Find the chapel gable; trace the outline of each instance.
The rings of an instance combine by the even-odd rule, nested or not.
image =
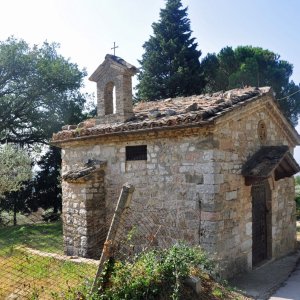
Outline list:
[[[102,124],[119,122],[123,122],[133,116],[132,91],[132,76],[137,73],[138,69],[121,58],[116,56],[107,54],[104,61],[88,79],[97,83],[97,112],[98,116],[97,123]]]

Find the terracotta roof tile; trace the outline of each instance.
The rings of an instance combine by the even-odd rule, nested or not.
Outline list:
[[[134,106],[134,116],[122,123],[101,124],[97,125],[95,119],[88,120],[76,126],[72,125],[67,125],[62,128],[63,130],[53,135],[52,142],[71,139],[84,136],[107,135],[112,133],[132,131],[137,131],[146,129],[171,127],[183,125],[188,126],[192,124],[197,124],[202,125],[222,115],[240,105],[248,101],[252,101],[258,97],[270,92],[270,87],[258,88],[249,87],[242,89],[236,89],[225,92],[220,92],[209,95],[201,95],[185,97],[171,98],[159,101],[145,102],[141,102]]]

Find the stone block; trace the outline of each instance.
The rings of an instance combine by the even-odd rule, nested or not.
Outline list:
[[[213,212],[201,211],[201,220],[204,221],[206,220],[211,221],[217,221],[221,219],[222,217],[221,213],[219,212]]]
[[[251,251],[252,245],[252,239],[249,239],[243,242],[242,243],[240,247],[241,247],[241,251],[244,252],[246,252]]]
[[[196,175],[198,174],[185,174],[185,179],[187,183],[193,183],[199,185],[199,184],[203,184],[204,181],[203,176],[202,174]]]
[[[252,236],[252,222],[248,222],[247,224],[246,222],[246,235],[251,236]]]
[[[215,184],[215,174],[204,174],[204,183],[207,184]]]
[[[193,164],[194,166],[194,170],[198,173],[209,174],[213,174],[215,171],[215,166],[213,162],[206,162],[204,163],[197,163]]]
[[[230,201],[231,200],[236,200],[237,198],[237,192],[236,190],[234,191],[226,192],[226,200]]]
[[[199,295],[202,289],[201,280],[201,279],[195,276],[189,276],[189,277],[185,279],[185,283],[189,286],[194,290],[195,293]]]
[[[214,183],[216,184],[220,184],[224,183],[224,175],[222,174],[218,174],[216,173],[214,177]]]

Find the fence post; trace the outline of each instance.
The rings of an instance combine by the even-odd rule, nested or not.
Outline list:
[[[124,219],[122,219],[122,215],[127,208],[129,208],[134,190],[134,186],[126,182],[122,187],[122,188],[117,204],[105,242],[103,248],[98,267],[97,271],[92,288],[92,292],[94,292],[98,289],[99,285],[98,280],[103,270],[105,262],[111,257],[111,253],[115,243],[115,239],[118,234],[118,232],[122,226]]]

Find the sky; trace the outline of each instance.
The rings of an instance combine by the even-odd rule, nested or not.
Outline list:
[[[81,68],[85,68],[90,76],[102,61],[107,53],[113,53],[111,49],[114,42],[120,47],[116,49],[116,54],[137,67],[143,53],[143,43],[148,40],[152,32],[151,24],[159,19],[159,10],[165,6],[165,0],[4,0],[0,0],[1,13],[0,22],[0,41],[6,40],[10,36],[23,39],[31,45],[36,44],[40,45],[44,41],[60,43],[60,53]],[[299,36],[300,20],[299,16],[300,6],[300,0],[182,0],[183,6],[188,6],[188,15],[191,21],[191,28],[198,44],[198,49],[202,51],[202,59],[207,53],[218,52],[225,46],[253,45],[268,49],[280,55],[281,58],[293,64],[294,70],[292,78],[296,83],[300,83],[300,40]],[[96,92],[96,84],[85,80],[85,91]],[[296,149],[296,158],[300,164],[300,150]]]

